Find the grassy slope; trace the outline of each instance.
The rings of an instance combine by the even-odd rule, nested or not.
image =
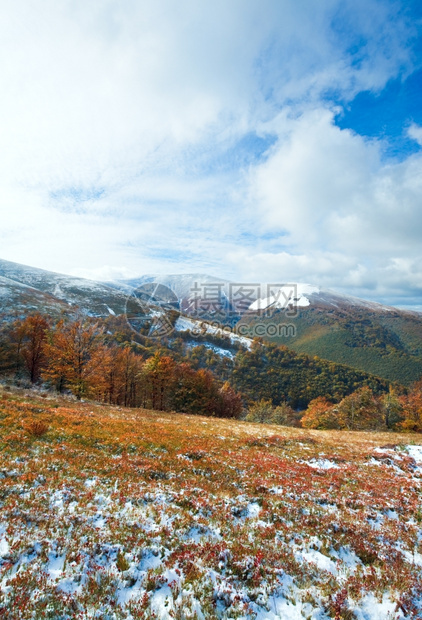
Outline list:
[[[263,619],[318,618],[421,618],[421,608],[412,607],[421,598],[422,548],[420,485],[422,472],[400,446],[411,443],[422,444],[422,436],[309,431],[207,418],[126,409],[16,394],[2,393],[0,409],[0,616],[8,619],[43,618],[254,618]],[[47,429],[43,436],[34,436],[43,423]],[[328,461],[336,467],[324,469]],[[383,452],[375,449],[387,445]]]
[[[408,385],[422,377],[422,320],[412,315],[381,315],[371,312],[360,311],[355,313],[341,314],[316,309],[312,310],[305,308],[300,311],[297,317],[290,318],[279,312],[273,318],[254,319],[258,323],[275,324],[279,323],[294,325],[296,332],[293,338],[290,331],[287,335],[267,339],[279,344],[283,344],[296,351],[350,366],[392,381]],[[254,320],[244,321],[253,325]]]

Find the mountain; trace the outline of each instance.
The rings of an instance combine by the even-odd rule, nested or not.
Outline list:
[[[10,319],[34,311],[42,311],[54,316],[78,312],[90,316],[105,317],[124,314],[142,323],[152,316],[154,335],[158,336],[163,325],[161,318],[176,312],[170,322],[166,318],[163,334],[169,336],[168,327],[176,326],[176,331],[189,331],[211,341],[213,335],[230,334],[231,340],[248,348],[256,336],[267,341],[285,345],[296,352],[347,365],[388,380],[408,384],[422,377],[422,314],[403,310],[341,294],[312,285],[300,283],[282,283],[270,285],[232,282],[205,274],[159,275],[150,274],[134,279],[110,283],[104,283],[63,275],[7,261],[0,259],[0,316]]]
[[[55,315],[62,312],[69,313],[77,311],[90,316],[105,316],[124,313],[128,294],[99,282],[69,276],[39,269],[0,259],[0,315],[6,316],[11,315],[19,316],[30,311],[40,311]]]
[[[45,292],[33,288],[25,284],[0,275],[0,316],[7,317],[18,317],[22,312],[35,311],[41,311],[51,314],[56,314],[67,309],[67,305],[55,297]]]
[[[202,274],[186,274],[166,276],[152,275],[118,284],[123,287],[142,287],[147,282],[158,282],[172,289],[177,296],[180,309],[196,321],[203,321],[240,336],[250,338],[259,337],[278,344],[283,344],[297,352],[319,357],[356,368],[389,380],[409,384],[422,377],[422,313],[406,311],[303,283],[281,283],[276,285],[236,283]]]
[[[229,301],[232,284],[229,280],[216,278],[207,274],[195,273],[193,274],[172,274],[168,275],[158,274],[149,274],[137,278],[107,283],[111,286],[126,292],[134,292],[141,291],[151,283],[157,283],[171,290],[177,298],[179,309],[184,313],[200,319],[207,309],[221,308],[226,315],[232,309]]]
[[[319,357],[366,371],[386,379],[408,384],[419,379],[422,375],[422,314],[416,312],[406,311],[315,287],[296,285],[299,292],[295,300],[289,303],[265,299],[257,301],[253,306],[254,312],[245,313],[237,325],[238,330],[242,325],[242,332],[251,337],[258,335],[270,341],[285,345],[297,352]]]

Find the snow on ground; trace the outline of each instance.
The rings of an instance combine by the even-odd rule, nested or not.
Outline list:
[[[324,620],[337,617],[358,620],[422,619],[422,530],[418,516],[421,476],[412,459],[422,462],[422,446],[376,449],[366,434],[354,448],[353,437],[346,434],[335,445],[325,444],[328,435],[280,427],[279,436],[259,425],[152,412],[133,411],[82,404],[54,407],[49,418],[53,427],[44,438],[32,439],[16,433],[26,415],[46,415],[47,402],[41,399],[35,404],[17,400],[14,418],[9,400],[0,400],[0,431],[9,423],[14,429],[7,443],[0,437],[0,617],[17,620],[47,617],[69,620],[75,617],[135,620],[151,618],[165,619]],[[390,461],[400,463],[402,474],[391,468]],[[8,613],[25,602],[18,615]]]
[[[6,534],[6,526],[4,525],[0,525],[0,557],[3,557],[7,555],[9,551],[9,545],[7,541]]]
[[[414,459],[418,466],[418,469],[422,471],[422,446],[414,445],[408,445],[407,447],[406,445],[406,450],[410,456]]]
[[[214,326],[204,321],[196,321],[183,316],[180,316],[177,320],[175,326],[176,331],[188,331],[195,335],[203,335],[207,334],[214,335],[221,337],[228,337],[232,343],[239,344],[248,349],[252,348],[252,339],[233,333],[228,327],[227,329]]]
[[[361,600],[360,604],[353,609],[356,619],[357,620],[393,620],[397,618],[404,618],[403,614],[400,610],[397,614],[396,607],[396,603],[385,594],[380,601],[372,594],[368,594]]]
[[[208,349],[211,350],[221,357],[229,357],[230,359],[234,359],[235,355],[232,351],[223,348],[208,342],[201,342],[192,342],[186,343],[187,348],[191,349],[197,346],[203,346]]]
[[[311,467],[313,468],[320,469],[326,469],[339,468],[339,465],[332,461],[330,461],[326,459],[319,459],[315,460],[307,461],[302,461]]]

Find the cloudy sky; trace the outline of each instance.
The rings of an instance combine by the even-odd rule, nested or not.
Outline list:
[[[0,258],[100,280],[145,274],[202,272],[243,281],[306,282],[397,305],[422,305],[422,7],[419,0],[173,0],[3,0],[0,7]]]

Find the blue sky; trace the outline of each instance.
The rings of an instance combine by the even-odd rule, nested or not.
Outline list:
[[[363,136],[384,140],[387,144],[384,148],[384,155],[385,159],[391,158],[406,159],[410,154],[419,152],[421,146],[408,135],[408,128],[413,124],[422,125],[422,70],[417,70],[409,76],[404,78],[400,77],[390,80],[381,92],[364,91],[360,93],[342,109],[335,123],[342,129],[348,128]]]
[[[45,0],[39,4],[16,0],[0,6],[0,138],[0,257],[56,271],[105,280],[154,273],[209,273],[238,280],[283,282],[302,281],[393,304],[422,307],[422,6],[419,1],[359,0],[216,0],[212,3],[199,0],[91,0]]]

